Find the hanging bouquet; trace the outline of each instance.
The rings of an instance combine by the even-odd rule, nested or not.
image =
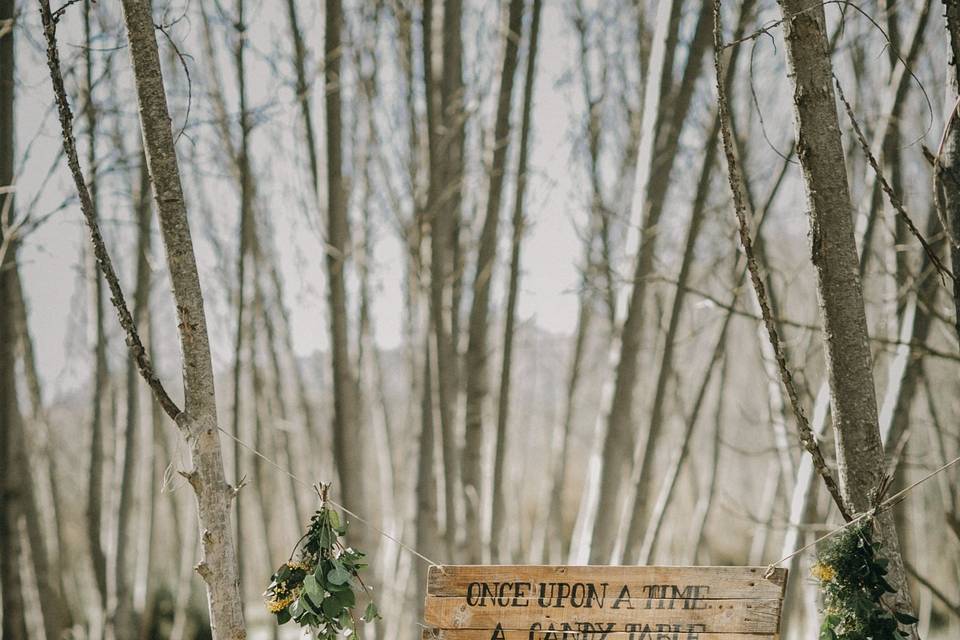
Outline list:
[[[345,636],[358,635],[356,612],[357,595],[362,591],[367,595],[368,602],[360,620],[368,623],[380,617],[369,591],[358,574],[366,565],[364,553],[344,545],[342,540],[347,531],[347,524],[336,510],[330,507],[326,497],[327,485],[320,485],[317,489],[321,499],[321,506],[312,517],[307,531],[297,544],[289,559],[275,571],[264,594],[267,610],[276,616],[278,624],[284,624],[292,620],[301,626],[316,630],[319,640],[334,640],[341,632]]]
[[[909,637],[908,633],[899,628],[899,624],[912,625],[918,621],[914,616],[892,609],[885,600],[887,595],[897,592],[886,579],[888,560],[881,555],[879,542],[873,539],[872,523],[869,519],[864,523],[850,527],[836,536],[818,555],[818,561],[810,571],[819,582],[824,596],[824,618],[820,632],[820,640],[898,640]]]

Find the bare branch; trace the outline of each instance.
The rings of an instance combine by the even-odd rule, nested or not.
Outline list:
[[[151,360],[141,339],[121,288],[118,278],[95,216],[91,195],[87,187],[79,161],[73,129],[73,117],[64,84],[56,38],[56,26],[62,10],[55,13],[51,11],[49,0],[39,0],[44,34],[47,45],[47,64],[49,69],[61,125],[64,151],[68,166],[79,195],[81,210],[88,228],[98,264],[111,293],[111,301],[117,312],[120,324],[126,335],[125,341],[141,375],[148,384],[165,412],[179,425],[182,411],[169,395],[154,371]]]
[[[785,360],[783,349],[767,298],[764,284],[754,252],[742,189],[742,179],[735,154],[730,126],[729,107],[724,86],[721,57],[724,49],[721,29],[720,0],[714,0],[714,61],[723,146],[728,166],[728,175],[738,227],[739,238],[745,254],[751,281],[755,291],[769,339],[774,352],[782,383],[787,391],[796,420],[801,444],[812,457],[815,468],[821,476],[840,512],[847,521],[852,518],[842,498],[838,485],[826,463],[799,398],[795,382]]]

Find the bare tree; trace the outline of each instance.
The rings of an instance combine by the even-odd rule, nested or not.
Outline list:
[[[507,26],[504,35],[504,55],[501,69],[497,107],[494,127],[493,152],[485,216],[479,242],[477,263],[473,284],[473,297],[469,319],[469,338],[466,361],[465,453],[462,461],[463,482],[466,501],[467,561],[477,563],[480,559],[481,540],[480,513],[481,477],[480,463],[483,438],[484,407],[489,385],[487,362],[489,348],[487,342],[491,281],[495,264],[502,192],[506,170],[506,160],[510,137],[510,120],[514,79],[516,74],[524,4],[522,0],[510,0]]]
[[[237,80],[238,114],[240,134],[238,143],[235,147],[234,163],[238,180],[239,204],[238,246],[236,261],[236,321],[234,339],[234,347],[232,421],[232,432],[235,438],[233,452],[235,482],[238,487],[242,480],[243,466],[246,456],[239,442],[243,437],[240,426],[243,418],[243,355],[248,333],[245,312],[247,305],[247,266],[251,258],[254,228],[252,181],[249,153],[250,121],[247,104],[245,53],[247,39],[244,0],[238,0],[235,4],[235,44],[233,53]],[[242,547],[243,537],[243,521],[242,498],[236,499],[236,541],[238,548]],[[243,554],[238,554],[241,596],[243,592],[244,565]],[[249,366],[255,368],[257,363],[251,359]],[[223,125],[229,130],[228,124]]]
[[[186,474],[197,494],[200,526],[205,532],[201,539],[203,559],[196,569],[207,585],[211,622],[214,638],[242,639],[246,637],[235,550],[229,527],[229,502],[235,491],[225,480],[218,431],[212,365],[201,290],[186,213],[151,12],[149,2],[128,0],[122,3],[136,85],[145,150],[152,183],[179,321],[179,333],[184,364],[185,411],[178,417],[181,427],[189,437],[194,468]]]
[[[634,473],[636,483],[633,489],[634,501],[628,512],[630,516],[625,544],[624,559],[631,561],[640,549],[644,549],[642,555],[649,557],[655,536],[646,536],[643,530],[652,525],[646,524],[646,495],[651,492],[648,487],[652,476],[652,457],[663,426],[667,387],[673,376],[673,361],[677,330],[685,299],[687,282],[690,272],[694,251],[702,225],[716,157],[716,150],[720,132],[719,114],[715,112],[714,119],[706,144],[706,153],[697,185],[690,222],[684,244],[677,284],[666,330],[648,428],[643,460],[640,464],[639,473]],[[740,4],[740,13],[735,38],[740,37],[753,10],[754,2],[748,0]],[[732,84],[737,59],[736,49],[732,53],[724,83]],[[686,443],[693,428],[693,422],[688,422],[681,453],[687,449]],[[691,48],[691,55],[702,55],[700,48]],[[652,518],[653,525],[659,528],[658,518]],[[677,458],[678,464],[686,455],[682,453]],[[651,542],[645,543],[644,538]],[[668,496],[669,492],[661,495]]]
[[[132,637],[135,629],[133,591],[129,578],[128,551],[135,543],[132,539],[133,509],[138,447],[138,432],[140,428],[140,395],[141,389],[135,363],[132,359],[127,362],[125,383],[127,398],[120,483],[115,549],[115,570],[116,607],[113,616],[114,633],[122,637]],[[136,212],[137,238],[135,269],[135,283],[132,312],[134,321],[139,327],[147,324],[151,275],[150,258],[152,212],[149,193],[150,185],[145,156],[142,151],[137,156],[141,161],[138,191],[136,195]]]
[[[105,306],[103,284],[97,264],[91,259],[91,281],[94,287],[92,308],[95,321],[94,330],[94,383],[91,390],[90,438],[90,460],[88,469],[87,526],[87,534],[100,608],[105,612],[108,600],[106,559],[102,535],[104,489],[103,474],[104,428],[106,419],[103,410],[109,395],[109,380],[110,374],[107,358],[107,341],[105,325]],[[85,94],[84,114],[86,118],[88,181],[94,215],[98,217],[97,160],[97,112],[93,97],[94,76],[92,56],[91,11],[91,0],[84,0],[83,17],[85,44],[84,50]]]
[[[664,207],[680,134],[688,112],[709,40],[709,12],[701,5],[681,81],[675,88],[670,83],[679,9],[678,3],[665,3],[658,8],[656,46],[651,54],[650,70],[645,97],[643,136],[637,162],[637,181],[633,197],[633,212],[641,217],[641,228],[618,353],[612,354],[616,364],[614,382],[604,402],[606,429],[603,439],[599,491],[600,500],[593,525],[593,536],[590,553],[591,561],[602,562],[616,560],[614,546],[622,513],[616,486],[630,463],[630,453],[634,452],[633,476],[639,476],[632,486],[642,486],[646,496],[647,479],[652,472],[649,464],[656,446],[658,433],[649,432],[640,457],[639,441],[630,430],[633,417],[634,393],[639,372],[638,359],[644,336],[646,286],[653,269],[660,217]],[[642,513],[646,513],[645,502],[635,505]]]
[[[1,0],[0,5],[0,107],[0,186],[5,188],[0,194],[0,241],[4,248],[0,262],[0,497],[0,546],[4,550],[0,557],[0,598],[3,614],[0,635],[11,640],[26,640],[27,633],[20,572],[21,551],[18,523],[21,514],[19,472],[20,467],[14,446],[16,422],[20,419],[17,398],[15,355],[16,340],[12,288],[15,269],[16,238],[10,237],[13,222],[14,138],[14,97],[15,83],[14,36],[16,32],[14,0]]]
[[[343,499],[347,505],[361,510],[367,504],[363,470],[361,425],[358,419],[358,390],[350,356],[345,278],[344,272],[350,251],[350,241],[346,195],[342,176],[343,166],[341,106],[341,64],[343,53],[341,34],[343,26],[342,4],[341,0],[326,0],[325,9],[324,51],[325,105],[326,109],[327,215],[326,260],[329,284],[328,297],[334,391],[334,453],[337,461]]]
[[[53,513],[53,547],[58,550],[56,557],[59,561],[59,549],[63,548],[62,537],[58,531],[60,514],[58,483],[55,477],[57,470],[52,458],[53,450],[48,420],[43,410],[40,386],[32,340],[27,323],[27,312],[18,264],[9,265],[12,272],[12,299],[16,321],[16,330],[32,413],[32,422],[28,422],[23,412],[17,412],[21,417],[14,425],[13,453],[21,465],[21,502],[27,539],[23,546],[28,547],[38,594],[44,630],[47,637],[57,637],[70,626],[70,614],[63,596],[65,589],[64,570],[53,572],[50,567],[58,566],[60,562],[51,562],[48,550],[50,534],[47,529],[44,514],[47,504]],[[42,490],[33,469],[45,469],[46,479],[51,480],[49,500],[45,502]],[[36,433],[39,427],[44,433]]]
[[[508,437],[510,392],[513,343],[516,330],[516,313],[521,263],[521,245],[526,225],[524,205],[525,190],[527,182],[528,160],[531,131],[531,117],[536,69],[536,61],[542,0],[533,0],[528,44],[523,97],[516,184],[512,222],[511,255],[503,345],[503,354],[498,401],[497,424],[494,467],[493,513],[491,523],[491,554],[494,559],[504,560],[503,539],[506,497],[504,470]]]
[[[47,47],[47,59],[61,123],[65,153],[96,254],[126,335],[131,355],[167,413],[175,420],[190,445],[194,469],[182,473],[196,491],[203,555],[196,569],[207,585],[211,627],[215,639],[243,640],[246,636],[242,604],[239,594],[236,557],[229,525],[229,502],[236,490],[225,482],[218,430],[212,364],[198,271],[190,234],[150,6],[149,1],[129,0],[123,3],[127,37],[133,67],[144,143],[177,310],[179,339],[184,363],[185,408],[181,411],[166,392],[153,370],[126,304],[96,220],[90,194],[83,180],[73,133],[73,119],[65,91],[56,40],[56,25],[63,13],[53,13],[47,0],[40,0],[41,15]]]
[[[430,172],[427,207],[431,238],[430,265],[430,300],[432,332],[434,336],[434,371],[443,460],[444,531],[448,550],[452,556],[457,518],[457,497],[460,492],[460,463],[456,423],[456,404],[459,386],[458,339],[459,335],[459,284],[461,277],[457,265],[459,251],[459,228],[461,217],[466,129],[465,92],[463,76],[462,0],[444,0],[443,8],[440,86],[435,82],[434,0],[425,0],[423,7],[423,59]]]
[[[810,219],[813,263],[817,274],[817,288],[822,320],[841,491],[847,507],[852,513],[861,513],[871,508],[882,479],[884,459],[879,430],[872,367],[854,232],[850,196],[833,85],[833,71],[827,43],[823,5],[809,0],[781,0],[787,55],[794,93],[796,134]],[[906,611],[911,608],[909,593],[906,588],[896,532],[891,513],[879,514],[880,529],[886,552],[891,561],[891,584],[898,590],[897,606]]]
[[[946,107],[945,112],[947,120],[943,137],[942,148],[938,153],[935,166],[935,198],[942,209],[941,220],[946,229],[950,244],[952,270],[954,274],[960,273],[960,121],[960,48],[960,4],[955,0],[943,0],[948,38],[948,53]],[[953,294],[955,306],[955,320],[958,337],[960,337],[960,279],[955,278],[953,282]]]

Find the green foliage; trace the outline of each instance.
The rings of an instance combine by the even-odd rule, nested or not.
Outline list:
[[[338,513],[325,504],[313,516],[308,530],[298,543],[301,559],[292,562],[296,547],[289,561],[280,566],[271,577],[271,582],[264,594],[267,609],[277,617],[278,625],[292,620],[301,626],[316,629],[320,640],[332,640],[342,633],[346,636],[358,636],[357,621],[353,610],[357,603],[357,591],[368,591],[358,573],[367,566],[364,553],[342,545],[341,539],[347,532],[347,523],[342,521]],[[374,602],[370,599],[361,621],[370,622],[380,617]]]
[[[820,640],[897,640],[910,636],[898,628],[898,623],[909,625],[918,621],[913,616],[891,610],[883,600],[884,596],[896,592],[886,579],[888,560],[880,555],[880,543],[873,541],[872,524],[868,522],[850,528],[833,537],[818,556],[818,561],[811,573],[819,580],[824,597],[824,618],[821,626]]]

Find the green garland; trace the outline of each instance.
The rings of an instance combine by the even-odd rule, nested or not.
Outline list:
[[[872,523],[868,521],[849,528],[833,537],[818,555],[818,561],[810,573],[819,581],[824,597],[824,617],[820,632],[820,640],[898,640],[909,637],[908,633],[898,628],[898,624],[911,625],[918,621],[912,615],[892,610],[883,602],[884,595],[897,593],[886,579],[888,560],[880,555],[880,542],[873,541]]]
[[[289,560],[280,566],[271,577],[271,582],[264,594],[267,610],[276,615],[278,624],[284,624],[292,620],[301,626],[316,629],[319,640],[334,640],[341,632],[346,636],[360,637],[354,612],[358,591],[370,592],[359,576],[359,571],[368,565],[364,561],[365,554],[344,545],[341,541],[347,530],[347,522],[342,522],[338,512],[328,507],[325,499],[320,509],[312,516],[309,529],[297,544]],[[371,597],[360,620],[368,623],[380,617],[376,606]],[[299,561],[292,560],[298,547],[300,551]],[[325,487],[320,491],[323,498]]]

